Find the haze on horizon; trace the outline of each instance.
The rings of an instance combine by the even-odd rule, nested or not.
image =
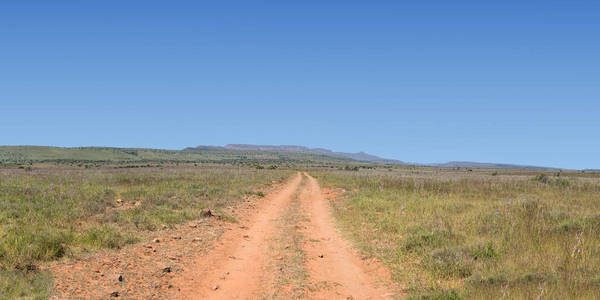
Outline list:
[[[412,3],[321,2],[317,3],[252,3],[241,1],[221,3],[126,1],[104,1],[100,3],[61,1],[3,3],[0,12],[0,113],[0,145],[109,146],[178,149],[200,145],[250,144],[297,145],[347,152],[364,152],[387,158],[419,163],[457,161],[470,161],[535,165],[574,169],[600,168],[600,83],[600,9],[599,1],[504,1],[500,3],[475,3],[471,1]]]

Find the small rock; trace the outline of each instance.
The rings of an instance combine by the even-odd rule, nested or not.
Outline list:
[[[189,222],[188,225],[190,228],[196,228],[197,226],[197,224],[192,222]]]
[[[34,271],[38,270],[38,266],[37,266],[33,264],[29,264],[27,265],[26,266],[26,270],[29,271]]]
[[[230,259],[234,259],[235,261],[236,257],[234,256],[229,256]]]
[[[317,257],[322,258],[324,258],[324,256],[325,255],[321,254]]]
[[[116,276],[116,280],[120,282],[124,281],[123,280],[122,274],[121,276],[120,274]]]
[[[249,235],[243,235],[243,238],[249,239]]]
[[[231,273],[228,271],[224,273],[227,275],[229,275]]]
[[[211,289],[217,291],[215,290],[219,289],[219,286],[220,285],[216,284],[212,287],[213,288]]]
[[[120,204],[124,201],[123,200],[119,198],[115,200],[116,202],[116,203]]]
[[[210,217],[214,215],[213,214],[212,211],[208,208],[206,208],[202,210],[202,216],[206,217]]]
[[[202,239],[197,237],[195,238],[194,239],[193,237],[192,242],[198,242],[202,241]]]
[[[154,243],[159,243],[160,241],[160,239],[156,238],[152,240]]]
[[[170,266],[163,266],[165,267],[161,267],[162,271],[165,273],[170,273],[172,270]]]
[[[117,291],[115,291],[111,293],[110,296],[113,297],[119,297],[119,292]]]
[[[143,244],[143,247],[151,249],[152,247],[153,249],[153,246],[149,244],[145,244],[144,246]]]
[[[172,239],[177,240],[181,240],[181,236],[172,236]]]

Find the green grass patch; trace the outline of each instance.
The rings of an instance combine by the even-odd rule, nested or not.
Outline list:
[[[48,299],[49,291],[52,286],[52,274],[47,271],[8,270],[0,270],[0,299]]]

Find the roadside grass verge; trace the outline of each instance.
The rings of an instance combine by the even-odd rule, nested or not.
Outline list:
[[[409,170],[396,169],[392,171],[312,171],[325,186],[345,188],[346,192],[338,199],[331,202],[337,222],[355,241],[363,255],[380,258],[392,271],[394,280],[405,286],[410,299],[571,299],[600,299],[600,213],[599,208],[600,182],[595,178],[536,176],[493,176],[478,174],[458,176],[451,172],[441,171],[417,174]]]
[[[291,172],[283,170],[261,170],[229,167],[207,168],[127,169],[68,170],[62,169],[50,169],[29,171],[17,170],[3,170],[0,174],[0,298],[17,298],[21,297],[44,298],[52,284],[50,274],[39,270],[39,266],[45,262],[106,248],[117,249],[138,242],[151,232],[201,217],[202,209],[209,208],[221,215],[222,209],[236,204],[244,195],[251,193],[274,180],[283,180]],[[232,219],[226,215],[222,219]]]

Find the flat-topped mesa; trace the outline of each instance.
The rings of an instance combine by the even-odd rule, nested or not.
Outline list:
[[[212,150],[231,151],[257,151],[280,152],[288,152],[307,153],[320,154],[332,157],[339,158],[349,159],[362,162],[382,163],[389,164],[405,164],[404,162],[397,160],[383,158],[363,152],[352,153],[344,152],[337,152],[323,148],[311,148],[303,146],[293,145],[263,145],[241,144],[229,144],[224,146],[207,146],[203,145],[195,147],[187,148],[184,150],[191,150],[208,151]]]

